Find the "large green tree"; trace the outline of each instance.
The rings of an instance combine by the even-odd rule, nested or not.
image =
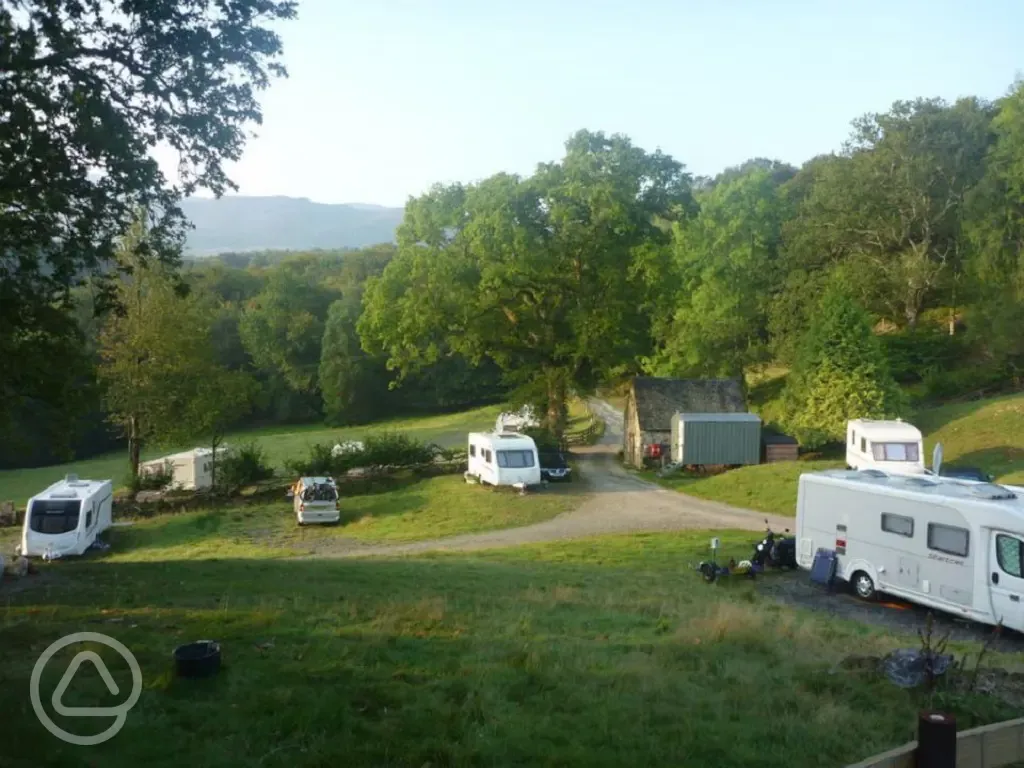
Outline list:
[[[460,355],[475,363],[492,359],[521,396],[543,403],[550,428],[561,430],[567,392],[574,387],[590,387],[604,377],[631,367],[651,349],[650,281],[647,270],[653,246],[668,243],[667,223],[684,217],[692,206],[688,177],[679,163],[660,152],[647,153],[623,137],[580,131],[567,142],[565,156],[560,162],[541,165],[530,179],[501,174],[474,185],[442,187],[408,203],[399,235],[399,253],[380,277],[369,284],[359,330],[367,351],[384,353],[402,378],[447,356]]]
[[[72,286],[92,272],[110,275],[117,243],[140,207],[161,213],[146,232],[138,252],[173,264],[185,224],[177,201],[203,187],[219,194],[232,187],[223,165],[240,157],[249,126],[261,120],[256,94],[284,71],[278,61],[282,44],[270,24],[294,16],[296,3],[286,0],[206,0],[150,2],[17,0],[0,5],[0,212],[0,360],[0,421],[24,397],[59,399],[65,391],[51,364],[43,368],[36,361],[61,356],[77,342],[75,325],[70,319]],[[151,152],[161,146],[176,154],[179,181],[166,179]],[[108,285],[109,298],[117,298],[113,279]]]

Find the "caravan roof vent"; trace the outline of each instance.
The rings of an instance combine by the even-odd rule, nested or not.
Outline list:
[[[65,476],[65,481],[69,484],[71,484],[79,482],[79,478],[77,474],[69,474]]]
[[[74,499],[79,497],[75,491],[68,490],[66,491],[57,491],[52,493],[51,497],[57,499]]]
[[[887,478],[888,476],[885,472],[875,469],[865,469],[860,471],[860,474],[867,477],[883,479],[881,478]]]
[[[903,484],[921,487],[933,487],[939,484],[935,482],[921,477],[907,477],[903,479]]]
[[[1017,498],[1016,494],[1004,487],[993,483],[979,483],[966,486],[969,490],[970,494],[978,498],[993,500],[1008,500]]]

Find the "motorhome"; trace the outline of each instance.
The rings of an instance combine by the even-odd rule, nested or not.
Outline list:
[[[495,486],[526,486],[539,485],[541,481],[541,471],[537,448],[533,439],[528,436],[509,432],[497,432],[493,433],[470,433],[468,437],[468,458],[467,479],[472,478],[479,482]]]
[[[30,499],[26,508],[21,541],[18,550],[21,555],[45,557],[51,559],[71,555],[81,555],[93,545],[98,535],[112,525],[112,480],[81,480],[75,475],[67,475],[64,479],[50,486]]]
[[[299,526],[311,523],[334,523],[340,520],[339,498],[336,483],[331,477],[301,477],[292,488],[293,498],[293,508]]]
[[[847,422],[846,463],[848,468],[857,470],[872,469],[905,474],[925,474],[922,433],[916,427],[900,420],[879,420],[858,419]]]
[[[871,600],[879,591],[972,620],[1024,630],[1024,489],[988,483],[966,482],[935,476],[915,476],[871,470],[829,470],[800,476],[796,520],[797,560],[799,567],[810,570],[818,549],[835,551],[837,577],[849,583],[860,597]]]
[[[195,448],[188,451],[173,454],[145,462],[139,466],[140,474],[147,475],[154,475],[166,472],[171,478],[169,487],[180,490],[199,490],[211,487],[213,480],[213,452],[211,448]],[[229,449],[227,445],[222,445],[217,448],[217,459],[221,460]]]
[[[525,429],[540,427],[540,422],[531,406],[525,406],[518,411],[514,412],[502,412],[497,418],[495,428],[495,433],[514,432],[519,432]]]

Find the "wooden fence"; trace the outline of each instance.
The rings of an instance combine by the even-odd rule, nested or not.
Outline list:
[[[995,768],[1017,764],[1024,764],[1024,717],[956,733],[953,748],[939,750],[941,757],[924,760],[921,754],[927,745],[923,729],[919,724],[919,740],[867,759],[847,768],[971,768]]]
[[[582,430],[566,434],[564,438],[565,443],[569,446],[578,445],[589,445],[602,435],[605,427],[604,422],[595,415],[587,403],[586,408],[589,419],[589,423],[587,427]]]

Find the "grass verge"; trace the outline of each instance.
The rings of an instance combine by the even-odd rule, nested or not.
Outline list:
[[[384,561],[185,559],[133,562],[110,559],[57,562],[17,591],[6,586],[0,624],[0,733],[5,765],[105,765],[300,766],[643,765],[784,766],[845,764],[912,739],[917,710],[931,703],[954,711],[962,729],[1016,714],[993,696],[932,701],[839,662],[849,654],[879,653],[912,640],[767,602],[746,580],[706,585],[685,566],[706,552],[705,531],[540,545],[493,553]],[[85,630],[103,632],[128,646],[143,671],[143,693],[116,738],[87,749],[59,742],[41,727],[26,696],[33,665],[44,648],[64,634]],[[170,652],[178,643],[213,637],[223,645],[224,667],[217,677],[202,681],[177,680],[171,673]],[[114,705],[101,679],[84,666],[64,698],[69,706]],[[59,653],[41,676],[45,703],[78,647]],[[103,730],[108,719],[55,717],[56,723],[79,734]],[[104,647],[96,646],[123,692],[132,686],[126,665]],[[748,553],[750,533],[725,533],[725,556]]]

